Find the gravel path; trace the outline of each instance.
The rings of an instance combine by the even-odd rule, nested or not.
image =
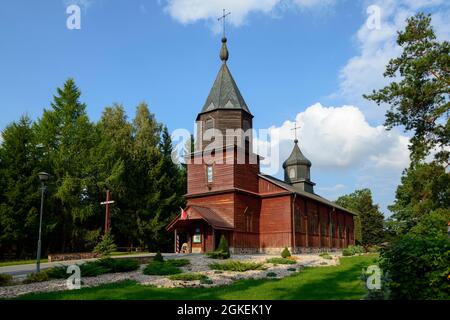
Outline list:
[[[212,282],[211,284],[203,284],[198,281],[179,281],[171,280],[163,276],[151,276],[145,275],[141,272],[146,265],[141,265],[140,269],[136,271],[123,273],[112,273],[94,277],[88,277],[82,278],[82,288],[97,286],[103,284],[126,280],[132,280],[143,285],[149,285],[157,287],[173,288],[174,287],[208,287],[226,285],[240,279],[247,279],[251,278],[256,279],[267,278],[267,273],[272,272],[276,274],[276,278],[282,278],[290,275],[294,272],[287,269],[298,268],[308,266],[314,267],[328,265],[337,265],[339,262],[339,256],[331,253],[332,259],[330,260],[323,259],[319,256],[314,254],[294,255],[297,260],[295,264],[283,265],[274,265],[270,263],[265,263],[266,270],[252,270],[244,272],[233,272],[227,271],[219,272],[209,269],[208,265],[213,262],[225,262],[228,260],[213,260],[208,258],[203,255],[187,255],[185,256],[180,254],[179,258],[189,259],[192,264],[181,268],[185,272],[192,272],[201,273],[207,275]],[[44,292],[67,290],[66,280],[57,279],[38,283],[16,285],[4,287],[0,287],[0,298],[13,298],[27,293]],[[248,261],[255,262],[265,262],[268,258],[280,257],[275,255],[257,254],[253,255],[238,255],[232,256],[232,260]]]

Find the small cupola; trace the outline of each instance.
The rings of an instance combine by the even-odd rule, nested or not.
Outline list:
[[[313,188],[315,184],[310,179],[310,175],[311,161],[306,158],[301,151],[298,145],[298,141],[299,140],[295,139],[293,149],[290,155],[287,159],[283,164],[284,174],[284,178],[285,182],[290,184],[295,187],[299,189],[307,192],[314,193]]]

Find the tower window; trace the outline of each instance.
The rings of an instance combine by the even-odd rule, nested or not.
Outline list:
[[[213,169],[212,165],[208,165],[207,168],[207,183],[212,183],[213,181]]]
[[[290,170],[289,168],[289,178],[293,179],[294,177],[295,179],[296,175],[295,168],[291,168]]]
[[[206,119],[205,124],[205,131],[211,129],[215,128],[214,127],[214,119],[210,117],[211,118]]]

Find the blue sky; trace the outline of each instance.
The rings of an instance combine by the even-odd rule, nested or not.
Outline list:
[[[216,19],[224,6],[231,11],[227,33],[230,56],[228,65],[253,115],[255,128],[276,128],[282,134],[281,157],[286,157],[292,149],[292,133],[290,129],[296,120],[301,125],[300,136],[302,150],[313,161],[312,178],[317,183],[316,191],[332,200],[357,188],[370,187],[376,200],[387,215],[386,205],[392,202],[401,172],[408,163],[407,150],[407,135],[398,130],[387,132],[382,128],[384,109],[363,100],[360,95],[385,84],[382,73],[387,60],[400,52],[395,45],[395,31],[402,27],[407,16],[421,10],[433,13],[439,38],[449,39],[449,26],[445,18],[449,8],[444,1],[434,0],[415,1],[407,0],[398,1],[268,0],[216,0],[173,0],[167,1],[121,0],[74,0],[28,1],[3,1],[0,11],[0,130],[25,113],[36,120],[49,105],[56,88],[72,76],[82,91],[82,101],[86,103],[91,120],[98,121],[104,107],[116,102],[123,104],[131,119],[138,102],[147,101],[158,120],[166,124],[171,131],[178,128],[192,129],[196,115],[202,107],[219,68],[220,28]],[[70,30],[66,28],[67,6],[74,3],[81,7],[81,30]],[[367,7],[374,4],[381,9],[381,28],[374,30],[367,28]]]

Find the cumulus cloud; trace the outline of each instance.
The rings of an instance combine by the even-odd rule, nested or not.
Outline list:
[[[209,22],[212,26],[214,31],[217,32],[220,30],[220,25],[217,19],[224,7],[232,13],[227,20],[234,26],[241,26],[246,20],[249,14],[254,13],[259,13],[268,14],[273,12],[279,8],[296,8],[311,9],[315,7],[319,7],[330,6],[334,4],[336,0],[166,0],[164,3],[164,10],[174,19],[184,24],[192,23],[203,20]]]
[[[300,127],[298,134],[300,146],[303,152],[312,162],[314,167],[329,169],[344,169],[362,165],[368,165],[379,168],[396,168],[401,170],[407,166],[409,161],[408,145],[409,141],[408,137],[402,135],[395,130],[387,131],[383,125],[372,126],[368,123],[360,109],[354,106],[346,105],[339,107],[326,107],[318,102],[297,115],[295,121]],[[288,157],[292,147],[294,121],[286,121],[279,127],[270,127],[271,132],[276,131],[279,137],[280,160],[281,162]]]
[[[282,178],[283,174],[282,164],[292,151],[294,135],[292,129],[296,123],[301,128],[297,131],[300,147],[305,156],[312,161],[312,180],[318,183],[315,188],[316,192],[329,199],[334,200],[340,196],[362,188],[370,188],[373,192],[375,201],[380,204],[384,211],[388,212],[386,208],[392,201],[403,170],[409,166],[409,138],[394,129],[389,131],[382,125],[375,126],[370,125],[362,111],[357,107],[350,105],[346,105],[338,107],[327,106],[317,103],[296,114],[295,121],[288,120],[279,126],[273,126],[268,130],[274,134],[276,147],[271,150],[278,150],[278,154],[262,153],[265,159],[261,164],[261,171]],[[270,144],[259,136],[256,144],[259,152]]]
[[[443,0],[402,0],[398,1],[388,0],[378,0],[365,3],[367,8],[369,5],[376,6],[380,9],[380,28],[369,28],[366,22],[360,27],[355,36],[355,40],[359,53],[355,56],[350,58],[340,72],[340,83],[339,90],[332,97],[340,96],[343,100],[360,105],[368,119],[381,120],[384,115],[379,108],[374,108],[373,104],[366,101],[362,98],[362,94],[369,93],[374,89],[381,88],[388,84],[389,80],[383,77],[385,67],[390,59],[400,55],[401,49],[396,43],[397,31],[404,29],[406,19],[421,10],[432,10],[432,23],[438,37],[442,40],[450,39],[450,28],[447,18],[450,10]]]

